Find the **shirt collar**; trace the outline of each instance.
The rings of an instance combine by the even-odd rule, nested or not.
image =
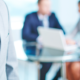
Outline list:
[[[50,16],[46,15],[38,14],[38,16],[39,20],[43,20],[49,17]]]

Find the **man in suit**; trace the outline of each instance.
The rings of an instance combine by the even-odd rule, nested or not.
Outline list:
[[[65,35],[65,32],[61,25],[59,23],[57,18],[56,17],[54,13],[51,13],[50,8],[50,4],[51,6],[50,1],[51,0],[38,0],[38,12],[34,12],[30,14],[27,15],[25,20],[24,25],[22,32],[22,35],[23,39],[27,41],[27,42],[31,42],[36,41],[34,42],[39,41],[37,42],[41,43],[41,37],[39,35],[37,30],[38,26],[42,26],[46,28],[53,28],[62,29]],[[53,63],[41,63],[42,65],[42,67],[40,71],[40,80],[45,80],[46,73],[47,73],[52,64]],[[35,46],[31,46],[33,47],[29,46],[28,45],[26,54],[29,55],[35,55],[35,50],[36,50]],[[55,80],[57,80],[56,78]]]
[[[11,30],[10,32],[9,18],[8,10],[6,4],[2,1],[4,0],[0,0],[0,80],[20,80],[18,79],[17,70],[17,61],[14,48],[12,39]]]

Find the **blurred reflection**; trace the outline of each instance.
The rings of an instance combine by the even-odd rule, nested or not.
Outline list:
[[[41,36],[39,36],[37,29],[39,26],[43,26],[45,28],[55,28],[62,29],[64,33],[65,35],[65,33],[64,29],[63,29],[55,15],[55,14],[50,11],[51,4],[50,0],[38,0],[38,11],[37,12],[33,12],[33,13],[27,15],[25,20],[23,29],[22,34],[23,39],[27,41],[28,42],[36,42],[37,41],[40,45],[40,51],[42,48],[42,40]],[[51,63],[42,63],[41,62],[42,66],[40,73],[40,80],[45,80],[46,74],[51,66],[53,64]],[[26,50],[26,54],[29,55],[36,55],[36,47],[34,46],[27,46]],[[59,79],[57,78],[60,77],[60,70],[58,74],[56,78],[55,76],[55,80]]]

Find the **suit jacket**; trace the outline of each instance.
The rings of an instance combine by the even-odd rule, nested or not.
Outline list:
[[[37,12],[33,12],[35,13],[32,13],[26,16],[25,23],[24,21],[24,26],[22,32],[22,38],[25,39],[25,40],[30,42],[31,41],[36,41],[36,40],[39,35],[37,29],[38,26],[43,26],[42,21],[41,22],[38,18]],[[54,13],[52,13],[49,17],[49,27],[51,28],[55,28],[62,29],[65,35],[65,31],[64,30],[59,23],[57,18],[56,17]]]
[[[6,4],[1,0],[0,1],[0,35],[1,43],[0,47],[1,45],[0,54],[0,80],[19,80],[17,74],[17,61],[15,51],[13,44],[12,37],[9,25],[9,21],[8,10]]]

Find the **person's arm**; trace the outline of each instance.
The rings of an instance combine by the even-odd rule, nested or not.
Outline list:
[[[69,35],[70,38],[74,38],[78,32],[78,27],[77,25]]]
[[[73,38],[72,39],[76,36],[79,31],[80,27],[79,29],[80,25],[79,27],[80,23],[80,21],[79,21],[76,26],[67,37],[69,38]]]
[[[79,30],[78,26],[79,28],[79,21],[77,25],[74,29],[73,29],[71,33],[66,36],[66,40],[67,44],[74,44],[72,45],[77,44],[80,46],[80,42],[78,42],[72,39],[77,35],[78,31],[79,32],[78,28]]]
[[[56,24],[56,28],[63,30],[63,33],[66,34],[66,33],[60,24],[57,18],[56,17],[55,15]],[[77,43],[75,41],[70,39],[66,39],[66,43],[69,44],[73,45]]]
[[[9,36],[9,42],[7,55],[6,68],[7,80],[19,80],[18,75],[18,65],[16,56],[14,47],[11,34],[10,32],[8,36]]]
[[[29,41],[36,41],[38,35],[33,33],[32,32],[32,28],[31,17],[28,15],[26,18],[25,23],[24,21],[24,26],[22,32],[22,38]]]
[[[4,52],[6,48],[7,49],[5,55],[4,53],[4,58],[6,55],[6,61],[4,66],[5,68],[5,74],[3,75],[7,74],[6,75],[7,80],[19,80],[18,75],[18,67],[17,69],[18,65],[16,55],[13,43],[12,38],[11,32],[9,26],[10,26],[9,17],[9,13],[6,3],[5,4],[3,0],[0,0],[1,2],[1,3],[0,7],[4,8],[1,10],[0,8],[1,13],[0,11],[0,17],[1,15],[0,20],[2,18],[1,22],[3,23],[1,25],[0,23],[0,27],[4,29],[4,30],[3,34],[6,35],[6,38],[3,38],[7,40],[5,43],[7,42],[8,44],[3,45],[8,47],[4,47]],[[6,14],[3,14],[4,13]],[[4,25],[4,26],[3,27],[3,25]],[[4,75],[4,77],[5,77],[5,76]]]
[[[7,57],[6,64],[6,70],[7,80],[19,80],[18,75],[18,64],[15,51],[13,42],[11,32],[9,32],[8,36],[9,40],[8,45]]]

